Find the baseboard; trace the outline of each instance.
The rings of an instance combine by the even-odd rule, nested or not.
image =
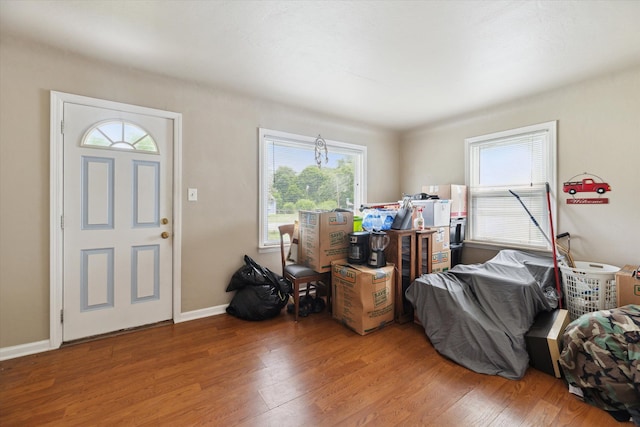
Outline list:
[[[0,348],[0,361],[6,360],[29,355],[43,352],[53,350],[50,346],[50,340],[44,340],[35,342],[24,344],[8,347]]]
[[[0,348],[0,361],[6,360],[29,355],[56,349],[51,347],[49,339],[35,342],[8,347]],[[173,319],[175,323],[180,323],[226,313],[226,308],[228,304],[227,304],[181,313]]]
[[[226,309],[228,304],[221,305],[182,313],[174,319],[174,323],[182,323],[180,322],[195,320],[203,318],[226,313]]]

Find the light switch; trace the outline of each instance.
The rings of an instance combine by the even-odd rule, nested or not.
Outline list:
[[[198,191],[197,188],[188,188],[188,201],[197,201],[198,196],[197,191]]]

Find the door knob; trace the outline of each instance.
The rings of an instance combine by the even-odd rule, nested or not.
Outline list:
[[[161,237],[164,239],[170,238],[169,237],[169,233],[165,231],[161,233]]]
[[[169,223],[169,220],[166,218],[162,218],[161,221],[162,224],[165,225]]]

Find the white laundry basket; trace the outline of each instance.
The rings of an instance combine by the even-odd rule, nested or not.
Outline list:
[[[586,262],[576,261],[574,268],[564,265],[560,265],[562,275],[564,298],[569,314],[571,320],[574,320],[586,313],[607,309],[615,308],[617,304],[615,277],[615,273],[621,269],[611,265],[590,262]]]

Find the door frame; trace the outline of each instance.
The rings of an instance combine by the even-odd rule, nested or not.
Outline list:
[[[60,347],[63,341],[63,328],[61,316],[63,305],[63,231],[62,227],[63,207],[63,166],[63,142],[62,125],[65,102],[146,115],[173,120],[173,175],[172,179],[173,189],[172,283],[173,295],[173,323],[181,322],[181,237],[182,215],[182,113],[172,112],[55,91],[50,91],[50,98],[50,289],[50,330],[49,345],[52,349]]]

